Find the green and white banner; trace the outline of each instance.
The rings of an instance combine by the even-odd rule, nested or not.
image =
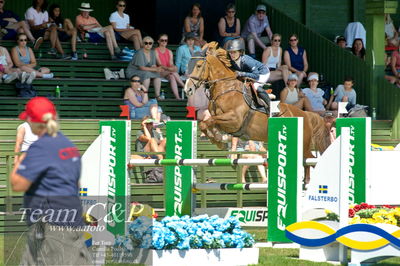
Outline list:
[[[268,161],[268,232],[267,240],[274,242],[292,242],[285,237],[285,230],[286,226],[299,221],[300,211],[300,203],[297,199],[301,192],[301,184],[303,177],[303,118],[270,118],[268,122],[268,152],[269,156]]]
[[[339,136],[343,127],[350,127],[350,165],[349,188],[349,203],[360,203],[366,201],[366,187],[369,170],[369,157],[371,146],[371,118],[367,117],[368,118],[339,118],[336,120],[337,132],[337,136]]]
[[[125,235],[126,223],[129,213],[129,204],[130,204],[128,196],[130,195],[129,178],[127,167],[130,157],[130,142],[131,125],[130,121],[125,120],[123,121],[100,121],[100,133],[103,133],[104,142],[102,141],[101,151],[100,178],[103,180],[107,180],[106,190],[107,200],[107,212],[109,219],[107,219],[107,230],[114,235]]]
[[[166,201],[166,216],[175,216],[191,215],[195,205],[194,198],[192,191],[192,186],[194,181],[194,173],[191,166],[175,165],[177,166],[165,166],[165,176],[167,177],[165,181],[166,189],[165,193]],[[167,121],[167,134],[166,159],[174,159],[178,160],[185,159],[195,159],[197,150],[197,121]]]

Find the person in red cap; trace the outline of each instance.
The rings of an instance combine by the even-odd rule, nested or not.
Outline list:
[[[28,101],[24,112],[20,114],[19,118],[27,121],[30,125],[33,133],[39,137],[17,161],[11,174],[11,181],[12,189],[17,192],[24,192],[23,215],[29,226],[27,237],[27,246],[22,258],[21,265],[92,265],[92,260],[83,238],[82,228],[85,224],[82,217],[82,209],[79,195],[79,182],[81,167],[80,153],[71,141],[59,131],[56,108],[52,102],[44,97],[35,97]]]

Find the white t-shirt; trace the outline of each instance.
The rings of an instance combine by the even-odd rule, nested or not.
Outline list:
[[[27,122],[24,122],[24,123],[18,126],[17,130],[19,130],[20,127],[24,127],[25,131],[25,133],[23,141],[21,147],[21,152],[26,152],[32,143],[33,144],[38,138],[38,136],[33,133],[30,126]]]
[[[120,16],[117,11],[116,11],[111,14],[109,19],[110,23],[112,22],[116,23],[116,28],[119,29],[126,29],[128,25],[129,23],[130,25],[130,18],[128,14],[123,13],[123,17]]]
[[[37,10],[32,7],[28,8],[25,14],[25,19],[28,20],[33,20],[34,22],[34,26],[36,26],[44,23],[49,21],[48,14],[48,12],[47,11],[41,12],[37,12]]]

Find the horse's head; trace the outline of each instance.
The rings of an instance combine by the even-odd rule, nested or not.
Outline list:
[[[185,92],[188,96],[193,95],[194,91],[201,86],[204,81],[208,79],[208,69],[206,60],[206,56],[207,48],[206,48],[200,52],[195,52],[193,56],[190,60],[188,64],[188,73],[190,73],[189,77],[186,81],[184,89]]]

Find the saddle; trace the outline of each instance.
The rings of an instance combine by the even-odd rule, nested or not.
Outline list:
[[[250,108],[250,109],[266,114],[265,108],[264,108],[263,104],[261,104],[260,100],[257,96],[252,88],[253,84],[253,82],[245,82],[243,83],[242,92],[244,100]]]

